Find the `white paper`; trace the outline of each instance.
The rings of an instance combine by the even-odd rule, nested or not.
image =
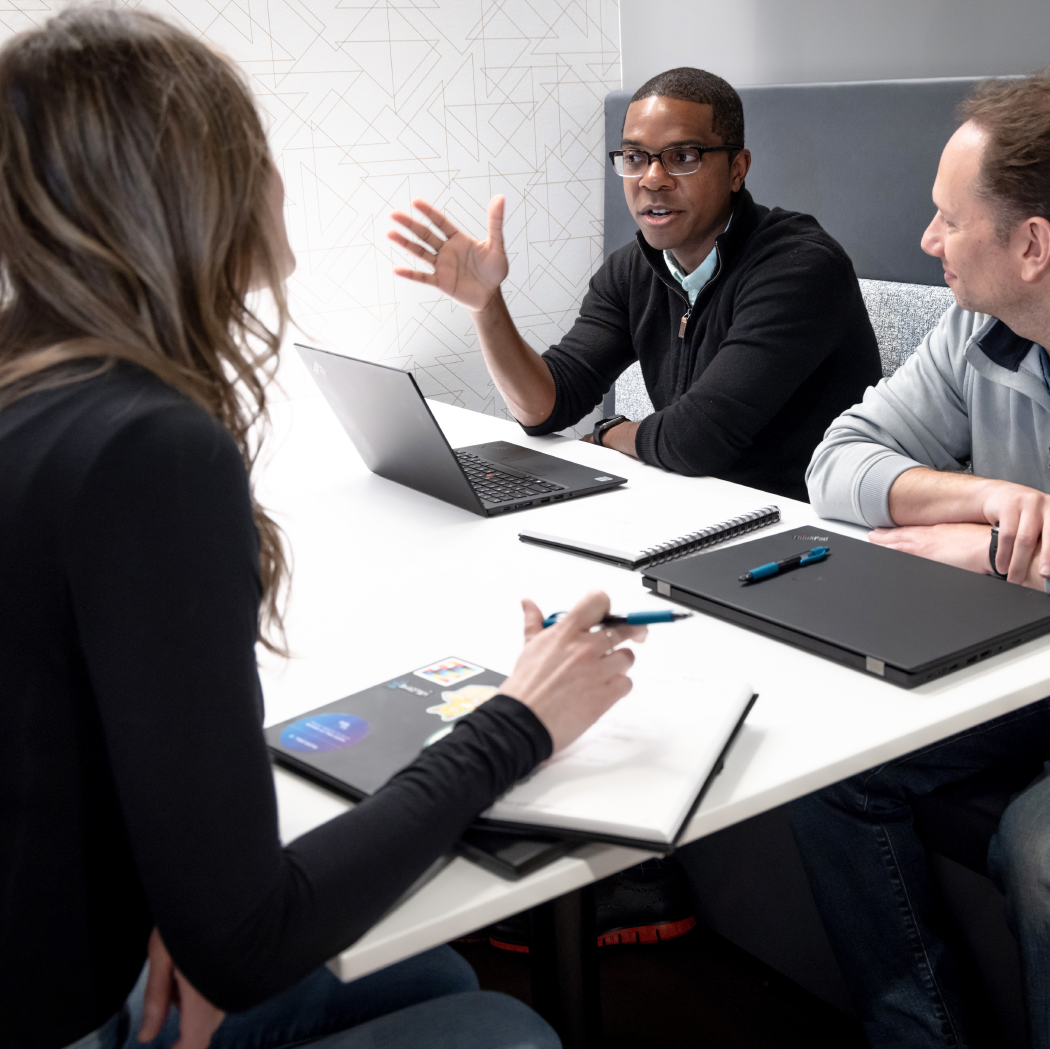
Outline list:
[[[636,687],[578,739],[501,798],[485,815],[498,820],[586,831],[594,834],[671,844],[752,697],[752,686],[740,680],[699,674],[674,675],[640,667],[646,656],[644,645],[631,675]],[[674,625],[652,627],[673,632]]]

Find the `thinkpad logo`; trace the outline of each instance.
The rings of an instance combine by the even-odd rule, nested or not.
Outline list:
[[[806,534],[797,534],[793,537],[795,540],[816,541],[824,542],[828,541],[829,536],[825,536],[810,534]]]

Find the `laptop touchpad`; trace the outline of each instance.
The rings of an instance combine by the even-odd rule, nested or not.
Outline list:
[[[522,467],[527,467],[529,459],[539,464],[550,460],[544,453],[505,442],[493,442],[485,446],[485,455],[495,461],[506,463],[513,462]]]

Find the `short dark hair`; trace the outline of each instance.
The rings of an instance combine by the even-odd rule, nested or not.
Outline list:
[[[633,94],[631,103],[653,96],[660,96],[712,106],[712,131],[721,136],[723,143],[742,148],[744,144],[744,117],[741,99],[735,89],[725,80],[707,71],[691,67],[678,67],[659,74],[648,81]]]
[[[973,122],[987,134],[987,140],[978,177],[977,192],[991,201],[998,214],[997,231],[1001,239],[1007,239],[1018,222],[1030,217],[1042,217],[1050,220],[1050,67],[1030,76],[1019,78],[985,80],[978,85],[972,96],[960,106],[962,120]]]

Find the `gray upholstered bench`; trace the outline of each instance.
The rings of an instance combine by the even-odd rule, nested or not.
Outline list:
[[[859,283],[878,343],[884,376],[890,376],[914,351],[924,338],[935,326],[954,299],[950,288],[893,282],[861,279]]]

